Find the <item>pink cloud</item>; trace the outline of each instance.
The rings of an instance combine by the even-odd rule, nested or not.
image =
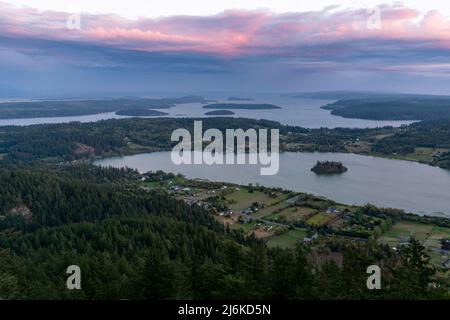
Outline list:
[[[2,36],[82,42],[123,49],[157,52],[162,51],[211,53],[215,55],[235,57],[251,55],[306,56],[328,56],[338,55],[345,51],[345,43],[350,44],[398,40],[439,48],[450,48],[450,22],[438,12],[432,11],[424,15],[413,9],[397,5],[381,7],[381,29],[373,30],[368,28],[366,23],[370,14],[364,9],[356,10],[336,10],[330,11],[328,7],[322,11],[281,14],[275,14],[265,11],[228,11],[212,16],[176,16],[159,19],[142,18],[135,20],[130,20],[114,15],[97,15],[82,13],[81,30],[70,30],[66,28],[67,13],[47,11],[40,11],[30,8],[16,8],[0,2],[0,25]],[[323,46],[335,44],[334,48]]]

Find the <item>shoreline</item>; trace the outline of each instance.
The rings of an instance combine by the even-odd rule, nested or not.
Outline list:
[[[165,152],[169,152],[172,150],[155,150],[147,152],[138,152],[127,154],[117,154],[105,156],[99,156],[89,160],[87,163],[94,166],[107,167],[99,163],[99,162],[112,159],[119,159],[131,156],[135,156]],[[351,203],[340,200],[318,193],[308,191],[303,188],[298,190],[293,190],[286,187],[280,187],[275,185],[265,184],[261,184],[267,188],[281,188],[287,191],[309,194],[349,206],[361,207],[365,204],[359,204]],[[428,212],[414,212],[407,209],[402,209],[398,207],[385,205],[385,206],[375,204],[376,207],[381,208],[390,208],[398,210],[401,210],[407,214],[410,214],[419,217],[428,217],[450,219],[450,212],[448,213],[438,211]],[[410,162],[420,165],[425,165],[420,163],[406,160],[396,159],[390,159],[368,155],[364,155],[352,153],[332,152],[302,152],[298,151],[296,152],[287,151],[279,153],[304,154],[333,154],[352,155],[361,157],[380,158],[378,159]],[[217,182],[234,184],[239,185],[239,183],[235,182],[225,181],[199,177],[191,177],[187,179],[205,179],[212,182]],[[149,171],[144,172],[132,167],[128,167],[136,170],[142,175]],[[446,170],[436,167],[434,167],[442,170]],[[161,170],[167,172],[172,172],[165,170]],[[366,202],[370,204],[370,201]]]

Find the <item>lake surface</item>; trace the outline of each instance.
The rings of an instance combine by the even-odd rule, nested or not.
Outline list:
[[[258,95],[254,101],[234,102],[232,103],[269,103],[282,107],[282,109],[262,110],[256,110],[234,109],[235,117],[242,117],[256,119],[264,119],[277,121],[283,124],[312,128],[328,127],[329,128],[341,127],[362,128],[389,126],[397,127],[406,124],[412,123],[414,121],[382,121],[355,119],[348,119],[337,116],[331,115],[330,111],[321,109],[320,107],[331,102],[330,100],[302,99],[282,96],[274,94],[269,94],[265,95]],[[112,112],[99,114],[80,116],[39,118],[17,119],[0,119],[0,126],[15,125],[26,126],[24,125],[55,123],[66,123],[74,121],[85,122],[93,122],[101,120],[112,119],[131,118],[126,116],[119,116]],[[198,103],[191,103],[187,104],[180,104],[168,109],[158,109],[162,111],[170,114],[162,117],[205,117],[205,113],[212,110],[203,109],[204,104]],[[214,96],[216,97],[206,97],[214,99],[218,102],[228,102],[226,98]]]
[[[277,175],[271,176],[259,176],[260,165],[174,165],[171,160],[169,152],[158,152],[154,153],[112,158],[96,161],[97,165],[106,166],[135,168],[141,172],[160,170],[182,174],[189,178],[197,178],[241,184],[256,183],[271,187],[280,187],[294,191],[310,193],[323,196],[345,204],[362,204],[371,203],[380,207],[389,207],[402,209],[419,214],[438,215],[444,215],[450,218],[450,171],[418,163],[413,162],[350,154],[332,153],[294,153],[288,152],[280,154],[280,169]],[[341,161],[349,170],[342,175],[324,176],[317,176],[310,170],[318,160],[323,161],[328,160]]]

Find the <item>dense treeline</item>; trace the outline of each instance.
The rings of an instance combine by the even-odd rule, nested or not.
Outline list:
[[[4,127],[0,142],[0,153],[8,153],[8,157],[14,160],[20,159],[33,160],[54,157],[62,158],[69,160],[85,157],[90,154],[99,155],[144,151],[167,150],[177,143],[171,141],[171,134],[175,129],[184,128],[193,131],[193,119],[146,119],[134,118],[129,119],[100,121],[95,123],[80,123],[37,125],[22,127]],[[277,128],[281,125],[276,122],[264,120],[236,119],[210,118],[203,120],[204,129],[215,128],[224,131],[228,128],[241,128],[245,130],[249,128]],[[289,130],[301,132],[307,130],[300,128],[293,128]],[[282,127],[282,132],[286,132],[288,127]],[[133,145],[132,149],[129,144]]]
[[[385,298],[417,299],[422,298],[448,298],[445,287],[429,286],[434,272],[422,246],[414,240],[398,254],[373,242],[335,241],[321,250],[339,252],[344,256],[342,262],[326,259],[319,265],[311,260],[312,248],[299,246],[296,250],[280,249],[268,249],[263,242],[252,237],[246,238],[236,231],[225,230],[202,208],[189,206],[161,192],[139,191],[132,183],[106,185],[98,177],[102,171],[114,182],[134,173],[126,170],[100,169],[94,172],[82,167],[77,175],[77,169],[60,169],[67,173],[62,175],[30,170],[1,170],[0,211],[0,298],[63,299],[77,298],[118,299],[128,298],[143,299],[302,299],[313,298],[336,299]],[[366,290],[367,266],[374,263],[382,266],[383,290]],[[66,268],[70,265],[79,265],[82,271],[82,291],[66,290]],[[91,178],[85,183],[79,177],[86,171]]]
[[[0,119],[28,118],[43,117],[58,117],[87,115],[131,109],[138,110],[170,108],[176,104],[191,103],[197,102],[200,103],[205,103],[208,101],[203,98],[198,96],[187,96],[178,98],[124,98],[96,100],[71,100],[49,101],[13,102],[1,103],[0,114]]]
[[[382,97],[346,100],[340,100],[323,107],[325,109],[332,110],[332,114],[348,118],[353,118],[379,120],[430,120],[435,119],[450,118],[450,97],[438,96],[394,96],[390,97]]]
[[[202,120],[204,130],[211,128],[216,128],[222,131],[232,128],[246,130],[250,128],[280,129],[282,146],[291,143],[309,145],[311,150],[326,151],[345,151],[344,141],[358,137],[368,137],[384,132],[388,129],[349,129],[343,128],[329,129],[325,128],[317,129],[307,129],[299,127],[285,126],[273,121],[238,118],[220,118],[194,119],[174,119],[143,119],[139,118],[101,121],[94,123],[80,123],[37,125],[22,127],[3,127],[3,133],[0,137],[0,153],[7,153],[6,159],[19,160],[34,160],[54,157],[71,160],[92,155],[103,155],[125,153],[135,153],[169,149],[175,144],[169,140],[174,129],[185,128],[192,131],[194,120]],[[82,148],[89,145],[92,149]]]
[[[391,136],[378,141],[372,146],[373,151],[386,154],[390,154],[397,153],[401,154],[414,152],[415,148],[419,147],[436,148],[450,148],[450,119],[442,119],[440,120],[425,121],[413,124],[397,132]],[[445,154],[439,155],[435,158],[436,165],[446,168],[450,168],[450,159],[449,155],[444,153]]]
[[[422,147],[446,150],[450,148],[450,119],[424,121],[399,128],[388,127],[371,129],[330,128],[310,129],[282,125],[275,121],[217,117],[204,119],[145,119],[139,118],[101,121],[94,123],[80,123],[37,125],[22,127],[3,127],[0,137],[0,152],[3,156],[2,164],[15,165],[18,161],[33,162],[37,160],[56,160],[57,162],[125,154],[170,150],[177,143],[171,141],[171,135],[174,129],[185,128],[192,132],[194,120],[203,120],[203,130],[216,127],[223,132],[230,128],[255,128],[280,129],[281,149],[287,151],[360,152],[367,154],[383,154],[388,155],[413,153],[417,147]],[[428,163],[444,168],[450,168],[450,152],[440,152]],[[369,147],[358,151],[353,151],[347,148],[355,143],[364,143]]]
[[[196,212],[196,207],[189,207],[182,202],[168,198],[164,193],[154,191],[150,197],[145,191],[135,188],[128,190],[118,185],[98,184],[72,179],[62,179],[39,172],[16,171],[2,170],[0,174],[0,212],[4,212],[0,224],[0,229],[14,228],[21,231],[35,230],[38,228],[59,226],[65,224],[86,221],[95,221],[115,217],[129,217],[137,215],[165,215],[169,214],[180,219],[195,221],[211,222],[209,216],[200,211]],[[17,218],[21,216],[26,216],[29,211],[29,219],[21,220]]]

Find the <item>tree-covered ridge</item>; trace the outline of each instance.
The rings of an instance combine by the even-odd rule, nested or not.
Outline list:
[[[223,299],[335,299],[398,298],[407,299],[448,298],[447,288],[430,286],[434,273],[423,247],[412,239],[410,246],[397,253],[384,246],[368,241],[331,240],[319,249],[301,245],[295,249],[268,248],[261,240],[221,227],[203,207],[190,206],[160,191],[137,190],[133,177],[126,183],[107,185],[97,178],[102,172],[114,182],[133,175],[131,171],[111,169],[90,172],[90,180],[86,182],[79,178],[87,169],[72,168],[63,175],[38,171],[1,169],[0,174],[2,185],[0,196],[0,297],[8,299],[20,298],[25,299]],[[367,266],[374,263],[382,265],[383,290],[366,290]],[[66,290],[66,267],[73,264],[79,265],[83,273],[82,291]],[[319,253],[325,257],[328,253],[341,253],[343,260],[324,259],[319,265],[312,257]]]
[[[24,127],[3,127],[0,139],[0,153],[6,153],[13,159],[33,160],[56,157],[68,160],[98,155],[145,152],[163,150],[168,150],[177,143],[171,141],[171,135],[174,129],[183,128],[193,131],[193,119],[149,119],[135,118],[133,119],[109,120],[92,123],[81,123],[77,122],[66,124],[35,125]],[[203,120],[204,129],[217,128],[223,132],[228,128],[241,128],[245,130],[249,128],[278,128],[279,123],[265,120],[236,119],[211,118]],[[93,149],[80,147],[87,146]],[[300,128],[295,130],[304,130]]]
[[[383,97],[345,100],[340,100],[322,107],[323,109],[332,110],[332,114],[341,116],[347,118],[353,118],[377,120],[433,120],[437,119],[450,118],[450,97],[438,96],[398,96]]]
[[[417,147],[429,147],[434,148],[438,147],[445,148],[450,148],[450,119],[442,119],[440,120],[424,121],[412,124],[406,127],[401,130],[397,130],[393,135],[380,140],[374,145],[374,150],[381,152],[402,152],[402,149],[411,149]]]
[[[124,98],[108,99],[86,100],[71,100],[49,101],[13,102],[0,103],[0,119],[30,118],[41,117],[59,117],[89,115],[110,112],[120,111],[120,115],[124,112],[128,116],[130,108],[135,112],[150,109],[155,109],[172,108],[175,104],[192,103],[196,102],[201,103],[205,103],[208,101],[203,98],[198,96],[187,96],[178,98]]]
[[[192,132],[194,120],[203,120],[203,131],[214,127],[224,132],[228,128],[256,129],[263,128],[280,130],[280,148],[284,151],[294,151],[347,152],[383,156],[395,156],[417,161],[414,154],[409,158],[408,154],[416,152],[416,148],[428,148],[428,155],[419,161],[449,169],[450,131],[450,120],[446,119],[425,121],[398,128],[387,127],[371,129],[330,128],[311,129],[282,125],[275,121],[220,117],[203,119],[173,118],[144,119],[140,118],[102,121],[94,123],[81,123],[34,125],[24,127],[10,126],[1,128],[0,143],[0,154],[3,154],[3,162],[15,163],[20,160],[28,161],[43,160],[69,161],[79,159],[89,159],[93,157],[103,157],[113,155],[132,154],[165,150],[169,150],[177,143],[170,140],[173,129],[185,128]]]

